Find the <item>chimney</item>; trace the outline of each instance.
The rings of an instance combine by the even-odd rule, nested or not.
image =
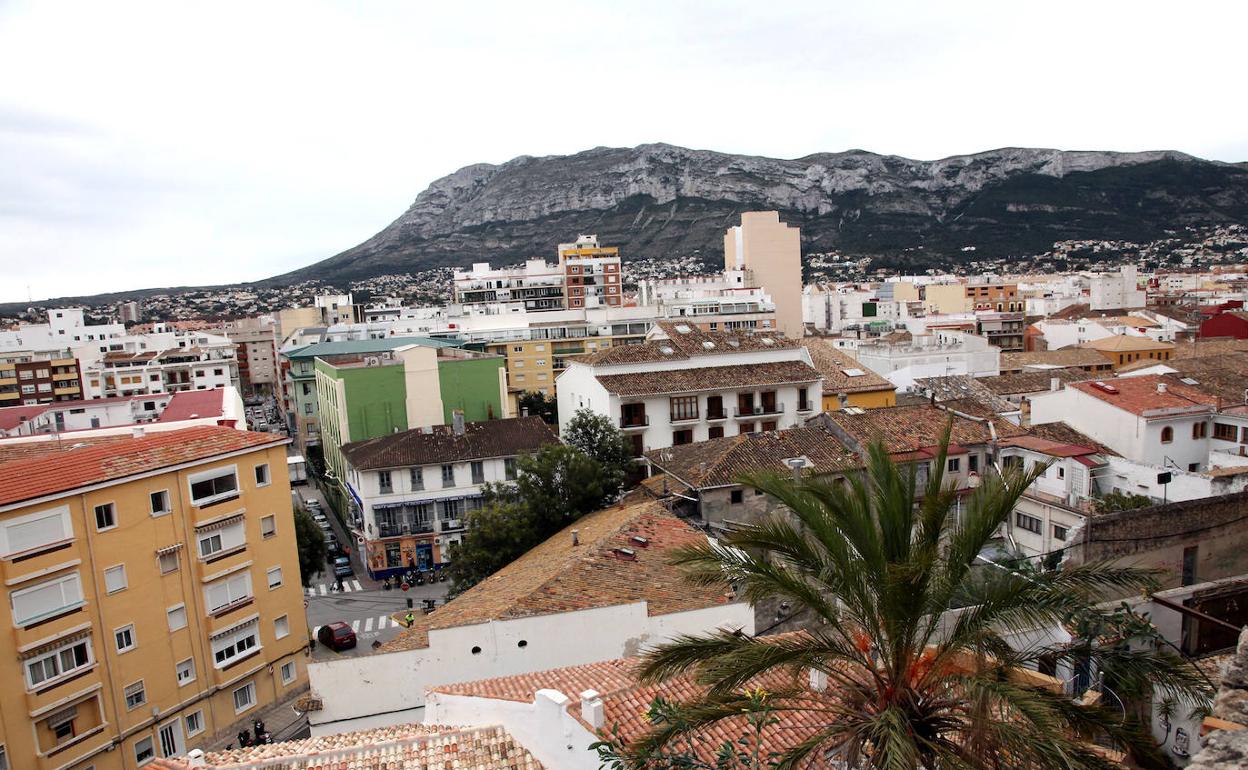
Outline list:
[[[822,692],[827,689],[828,681],[828,677],[826,673],[817,669],[812,668],[809,672],[809,685],[811,690],[817,692]]]
[[[579,530],[574,528],[571,532],[572,540],[572,544],[574,547],[579,545]]]
[[[1157,393],[1162,394],[1167,393],[1167,385],[1163,382],[1157,382]]]
[[[529,415],[529,410],[527,406],[521,408],[521,416],[524,417],[528,417]]]
[[[1031,427],[1031,415],[1032,407],[1029,399],[1025,397],[1021,400],[1020,407],[1020,427],[1027,428]]]
[[[144,437],[145,431],[143,427],[137,425],[132,427],[132,437],[138,439]]]
[[[462,410],[455,410],[453,413],[453,431],[456,436],[461,436],[464,434],[465,428],[464,414]]]
[[[581,704],[581,718],[594,730],[600,730],[605,724],[604,704],[601,695],[593,689],[580,692]]]
[[[206,768],[205,758],[204,760],[205,753],[200,749],[194,749],[187,753],[188,768]]]
[[[1050,377],[1050,385],[1049,389],[1051,392],[1055,392],[1061,389],[1061,383],[1060,378],[1056,377]]]

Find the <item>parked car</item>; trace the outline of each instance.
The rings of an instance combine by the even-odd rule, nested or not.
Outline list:
[[[334,567],[333,569],[335,577],[349,577],[354,575],[353,570],[349,558],[345,556],[339,556],[334,559]]]
[[[332,532],[326,532],[325,534],[324,541],[327,555],[329,556],[332,563],[332,558],[340,554],[340,546],[336,538]]]
[[[327,624],[318,629],[317,639],[321,644],[335,651],[353,648],[356,646],[356,636],[350,625],[340,621]]]

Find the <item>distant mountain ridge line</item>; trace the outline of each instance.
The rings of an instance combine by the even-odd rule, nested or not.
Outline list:
[[[893,254],[919,246],[955,259],[963,246],[975,246],[979,255],[1040,253],[1056,241],[1083,237],[1145,241],[1181,225],[1248,221],[1248,166],[1207,160],[1176,151],[1124,152],[1005,148],[926,162],[856,150],[834,153],[817,153],[789,160],[688,149],[666,144],[649,144],[631,148],[597,148],[566,156],[520,156],[502,164],[471,164],[431,183],[398,219],[362,244],[316,264],[273,280],[348,279],[483,261],[511,263],[534,257],[553,258],[556,244],[591,231],[629,258],[716,254],[724,231],[743,210],[778,209],[788,222],[802,227],[806,251],[840,250],[859,255]]]

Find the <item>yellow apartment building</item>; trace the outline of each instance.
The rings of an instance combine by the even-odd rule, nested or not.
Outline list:
[[[1079,347],[1096,351],[1109,361],[1115,370],[1136,362],[1150,360],[1161,362],[1169,361],[1173,356],[1174,347],[1172,343],[1155,341],[1151,338],[1127,335],[1115,335],[1084,343]]]
[[[0,641],[0,767],[27,770],[124,770],[141,767],[156,757],[183,754],[221,733],[232,735],[267,705],[292,695],[306,683],[307,636],[284,445],[289,440],[211,425],[182,430],[81,442],[60,450],[52,442],[0,464],[0,572],[7,605]]]
[[[896,387],[885,378],[861,364],[849,354],[836,348],[827,340],[817,337],[805,337],[802,342],[810,356],[813,367],[823,376],[822,411],[831,412],[850,407],[869,409],[896,406]]]

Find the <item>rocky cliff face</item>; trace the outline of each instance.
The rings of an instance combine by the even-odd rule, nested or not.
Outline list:
[[[804,250],[884,255],[922,246],[925,253],[955,255],[965,246],[976,246],[981,256],[1035,253],[1064,238],[1150,239],[1181,225],[1248,221],[1248,168],[1204,161],[1176,152],[1121,153],[1009,148],[927,162],[860,151],[816,154],[793,160],[734,155],[655,144],[628,149],[598,148],[570,156],[520,157],[500,165],[477,164],[433,182],[394,223],[361,245],[284,278],[350,278],[477,261],[513,262],[530,257],[554,258],[555,245],[586,232],[598,233],[604,244],[619,246],[625,258],[699,254],[718,262],[723,230],[745,210],[779,209],[786,221],[803,227]]]

